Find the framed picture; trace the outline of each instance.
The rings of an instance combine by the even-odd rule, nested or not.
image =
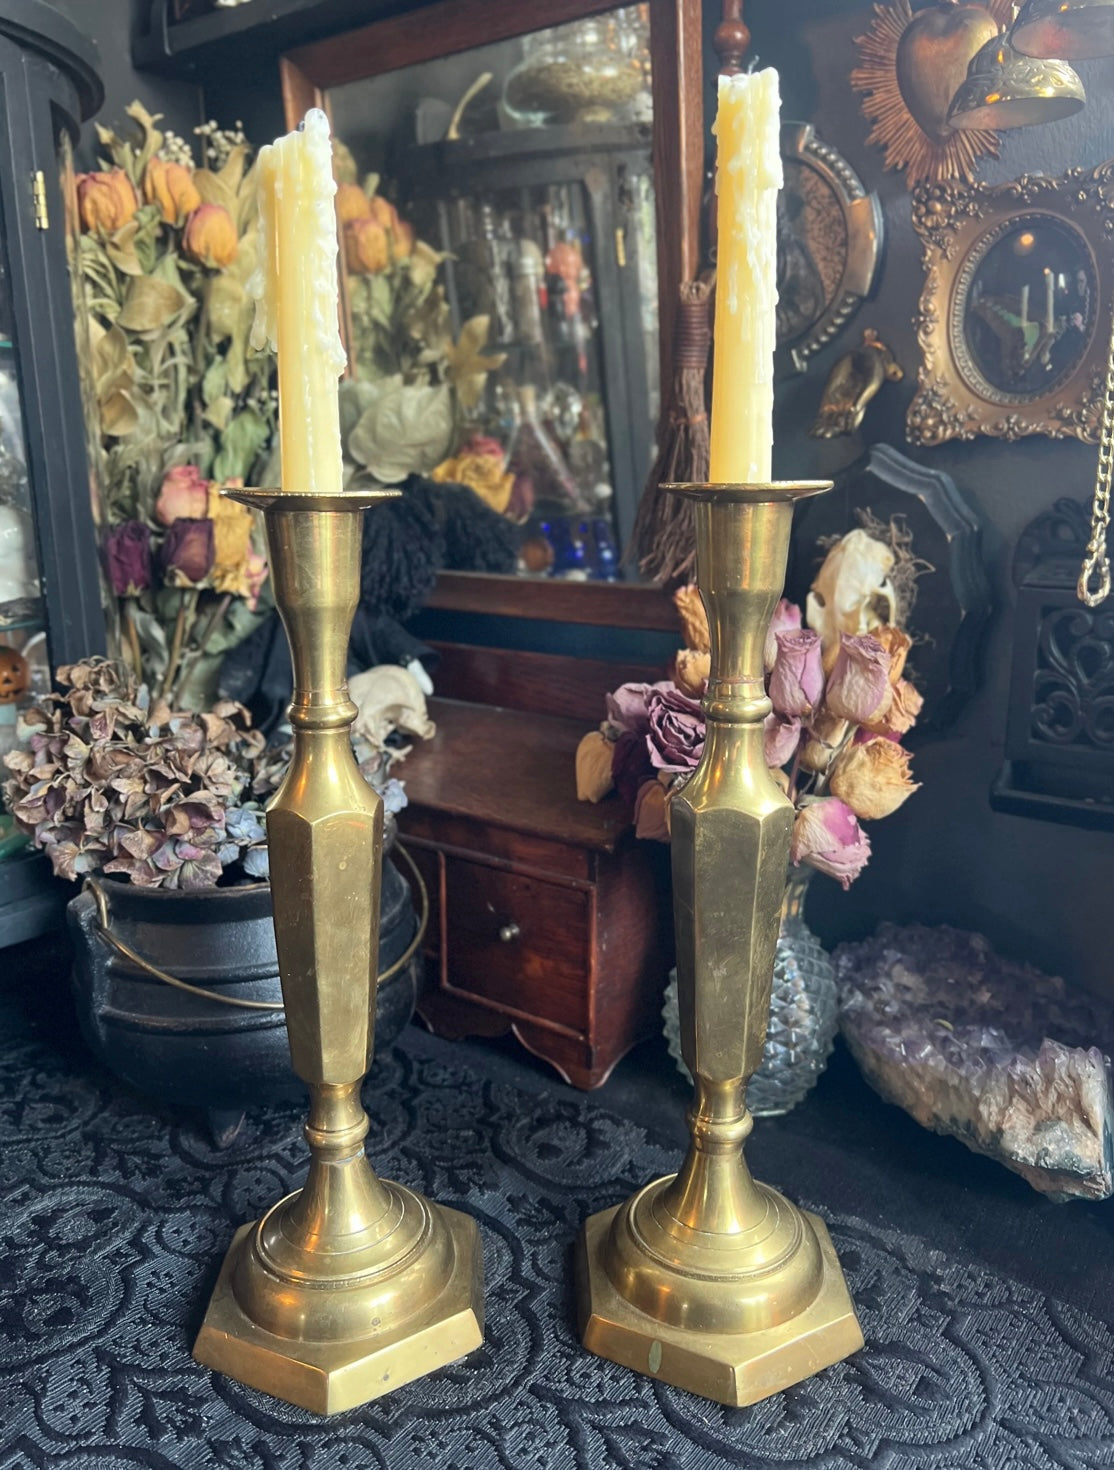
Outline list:
[[[836,150],[818,139],[810,124],[788,123],[782,127],[781,146],[785,183],[778,200],[778,279],[777,342],[795,371],[804,371],[810,358],[841,330],[873,287],[882,252],[883,220],[877,195],[868,194],[854,170]]]
[[[909,659],[926,704],[915,739],[949,728],[981,683],[984,644],[993,605],[981,547],[981,521],[972,503],[947,473],[916,463],[888,444],[874,444],[863,457],[837,474],[832,492],[804,502],[795,517],[786,594],[802,606],[830,541],[869,519],[884,526],[896,523],[911,535],[911,548],[922,565],[907,609],[906,625],[916,641]]]
[[[1000,186],[948,182],[924,187],[915,195],[913,219],[923,243],[925,280],[916,324],[923,360],[906,427],[910,443],[928,446],[981,434],[1013,441],[1031,433],[1096,441],[1109,351],[1111,310],[1114,296],[1114,165],[1114,161],[1093,169],[1076,168],[1059,177],[1034,175]]]

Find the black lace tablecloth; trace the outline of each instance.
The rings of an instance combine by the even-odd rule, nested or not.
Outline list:
[[[826,1211],[869,1343],[854,1359],[752,1409],[727,1410],[585,1355],[575,1340],[570,1247],[582,1218],[676,1164],[675,1155],[634,1124],[565,1089],[529,1092],[477,1074],[450,1045],[416,1034],[379,1062],[368,1090],[372,1155],[382,1171],[477,1216],[486,1245],[487,1345],[465,1362],[337,1419],[321,1420],[195,1366],[189,1352],[230,1233],[298,1182],[306,1162],[297,1110],[260,1113],[229,1152],[217,1152],[193,1118],[152,1109],[96,1067],[67,1030],[61,982],[53,999],[10,988],[0,999],[0,1376],[0,1468],[144,1466],[165,1470],[380,1470],[725,1470],[729,1467],[1033,1470],[1114,1466],[1114,1335],[1100,1321],[972,1260],[945,1256],[913,1236]]]

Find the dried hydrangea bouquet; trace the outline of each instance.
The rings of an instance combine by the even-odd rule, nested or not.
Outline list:
[[[915,723],[924,701],[905,670],[912,639],[904,627],[914,600],[916,577],[928,568],[914,558],[902,525],[882,526],[867,514],[862,525],[831,546],[808,596],[806,610],[782,599],[766,641],[767,691],[773,707],[765,729],[767,764],[796,809],[765,1058],[749,1087],[748,1104],[756,1116],[786,1112],[809,1091],[830,1055],[837,1026],[837,1000],[832,963],[801,916],[806,887],[813,872],[827,873],[847,888],[870,859],[870,839],[862,824],[893,814],[917,788],[903,739]],[[704,743],[703,697],[710,664],[709,623],[697,588],[689,585],[675,594],[686,646],[676,657],[673,679],[652,685],[628,683],[608,696],[606,721],[582,740],[577,755],[578,797],[596,802],[615,789],[633,808],[637,835],[668,842],[670,799],[700,760]],[[675,982],[666,998],[666,1030],[680,1066]]]

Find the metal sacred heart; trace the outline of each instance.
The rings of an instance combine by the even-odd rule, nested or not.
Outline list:
[[[916,14],[904,31],[897,46],[896,71],[899,89],[912,117],[927,136],[937,142],[942,142],[952,134],[947,118],[951,101],[966,78],[969,64],[980,48],[998,34],[999,23],[983,4],[952,4],[945,0]]]

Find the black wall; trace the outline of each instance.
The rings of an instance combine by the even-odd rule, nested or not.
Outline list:
[[[1096,467],[1093,447],[1035,436],[1012,445],[984,438],[929,450],[913,449],[904,441],[904,417],[916,380],[919,355],[912,323],[922,283],[919,243],[912,230],[910,201],[903,175],[882,171],[882,152],[864,142],[869,128],[847,79],[857,59],[853,39],[869,26],[871,7],[828,0],[751,0],[746,9],[756,53],[781,71],[785,117],[812,121],[820,137],[837,147],[883,200],[887,249],[878,293],[805,375],[781,385],[777,401],[775,473],[786,476],[831,476],[877,441],[888,441],[912,457],[949,473],[984,520],[984,550],[998,608],[987,647],[985,685],[948,735],[920,745],[913,764],[923,787],[895,816],[870,826],[875,858],[848,894],[823,879],[811,885],[809,917],[827,941],[871,931],[877,919],[950,923],[983,931],[1002,949],[1114,996],[1107,923],[1114,872],[1114,837],[991,812],[986,794],[1002,760],[1012,633],[1013,593],[1008,569],[1016,540],[1026,523],[1061,494],[1088,499]],[[1075,164],[1094,165],[1114,155],[1114,60],[1080,64],[1089,97],[1087,109],[1069,121],[1004,134],[1001,158],[981,164],[979,178],[999,183],[1029,172],[1057,173]],[[906,369],[905,382],[885,387],[856,437],[819,442],[806,436],[828,368],[868,324],[876,328]]]

